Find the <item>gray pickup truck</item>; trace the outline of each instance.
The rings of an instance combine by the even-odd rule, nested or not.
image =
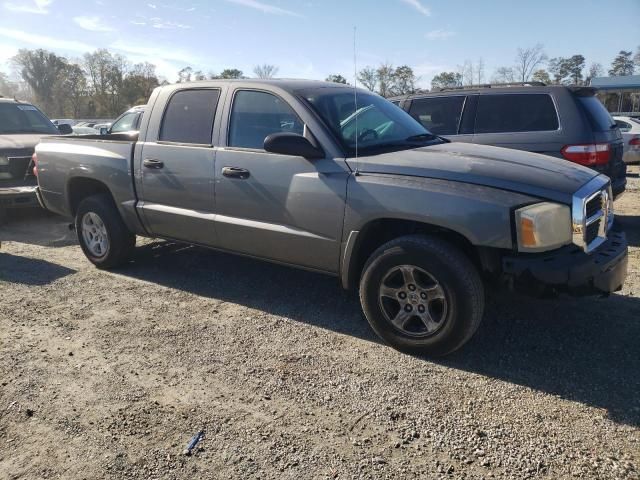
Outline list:
[[[374,331],[392,346],[405,352],[444,355],[462,346],[476,331],[483,315],[486,285],[502,284],[529,293],[607,294],[621,289],[627,271],[627,244],[624,234],[613,229],[613,203],[609,178],[590,169],[529,152],[463,143],[452,143],[433,135],[401,109],[375,94],[337,84],[307,81],[227,80],[163,86],[154,91],[143,114],[138,137],[117,134],[44,139],[37,147],[38,198],[46,209],[74,218],[79,242],[88,259],[100,268],[112,268],[125,263],[135,245],[135,235],[177,240],[338,276],[344,288],[358,287],[363,311]]]

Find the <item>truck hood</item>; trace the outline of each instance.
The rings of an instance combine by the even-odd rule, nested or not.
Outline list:
[[[32,149],[39,143],[40,139],[47,136],[51,136],[51,134],[6,134],[4,135],[0,134],[0,152],[4,150],[13,150]]]
[[[599,173],[588,168],[560,159],[524,151],[466,143],[446,143],[383,154],[348,159],[349,166],[360,173],[401,175],[449,180],[480,185],[512,191],[569,204],[574,193]]]

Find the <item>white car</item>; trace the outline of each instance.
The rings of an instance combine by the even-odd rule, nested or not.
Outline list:
[[[640,162],[640,117],[616,116],[613,118],[621,132],[624,141],[623,160],[627,164]]]

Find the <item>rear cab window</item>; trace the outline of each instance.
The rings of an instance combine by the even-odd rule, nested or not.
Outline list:
[[[550,95],[545,93],[517,94],[491,94],[479,96],[475,126],[475,133],[505,133],[551,131],[558,130],[559,124],[555,105]]]
[[[610,130],[616,126],[615,122],[604,106],[596,96],[577,96],[578,103],[581,105],[593,129],[598,132],[605,132]]]
[[[159,136],[159,141],[184,144],[212,145],[213,124],[220,93],[220,89],[190,89],[176,92],[170,99],[164,114]]]
[[[411,102],[409,113],[412,117],[418,121],[428,130],[436,135],[456,135],[458,131],[466,96],[462,95],[445,97],[431,97],[415,99]]]

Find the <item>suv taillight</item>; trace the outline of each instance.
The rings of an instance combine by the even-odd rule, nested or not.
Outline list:
[[[562,148],[561,153],[566,159],[579,164],[587,166],[600,165],[604,165],[609,162],[611,150],[609,143],[597,143],[595,144],[587,144],[567,145]]]
[[[33,175],[37,177],[38,175],[38,163],[37,154],[35,153],[33,153],[32,158],[33,166]]]
[[[640,147],[640,137],[635,137],[629,141],[629,145],[633,147]]]

